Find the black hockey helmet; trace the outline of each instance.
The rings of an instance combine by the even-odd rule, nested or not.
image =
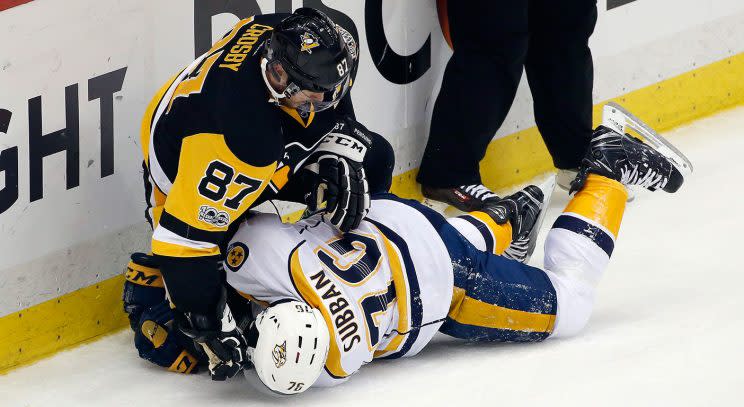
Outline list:
[[[348,90],[357,58],[356,43],[348,31],[337,25],[324,13],[312,8],[299,8],[275,27],[266,48],[266,58],[269,64],[280,63],[289,76],[289,85],[282,96],[289,97],[302,90],[324,93],[323,102],[313,102],[312,106],[306,106],[300,110],[322,111],[336,105]]]

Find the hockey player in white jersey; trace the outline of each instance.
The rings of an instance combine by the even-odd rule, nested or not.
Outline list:
[[[237,330],[248,345],[248,352],[239,356],[248,377],[257,378],[275,393],[299,393],[310,387],[339,384],[372,359],[415,356],[437,332],[472,341],[535,341],[578,333],[590,319],[595,287],[610,259],[624,211],[627,185],[675,192],[693,168],[678,150],[617,105],[605,106],[605,124],[596,130],[572,189],[576,194],[555,222],[546,239],[544,270],[526,265],[542,200],[541,190],[531,186],[480,211],[448,219],[414,201],[403,200],[391,194],[375,194],[368,218],[355,230],[341,235],[318,215],[292,225],[283,223],[274,215],[256,214],[243,223],[225,251],[225,289],[219,303],[223,328]],[[180,317],[163,298],[165,289],[157,264],[149,261],[148,255],[135,255],[127,268],[124,301],[127,310],[141,308],[141,317],[131,321],[139,356],[176,372],[191,373],[209,358],[194,343],[200,339],[177,322]],[[623,134],[627,123],[645,138],[646,144]]]
[[[585,326],[591,313],[595,289],[609,261],[620,226],[627,197],[626,186],[637,185],[652,190],[677,191],[684,177],[675,159],[631,137],[602,126],[597,129],[572,189],[576,194],[554,224],[546,239],[544,270],[501,256],[515,238],[522,238],[531,231],[541,207],[542,195],[537,187],[529,187],[506,199],[512,214],[508,223],[497,225],[498,209],[447,219],[415,201],[402,200],[391,194],[375,195],[369,214],[358,229],[341,236],[318,215],[293,224],[282,224],[276,215],[256,214],[231,240],[226,261],[227,283],[247,299],[265,308],[244,332],[250,348],[248,356],[261,382],[272,391],[287,394],[299,393],[312,386],[329,386],[341,383],[372,359],[407,357],[417,354],[437,332],[472,341],[535,341],[576,334]]]

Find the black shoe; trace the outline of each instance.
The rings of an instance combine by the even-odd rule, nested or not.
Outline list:
[[[459,187],[443,188],[438,188],[422,185],[422,194],[428,200],[434,200],[454,207],[461,211],[466,212],[479,211],[483,209],[485,203],[497,201],[499,197],[489,189],[481,184],[475,184],[473,185],[464,185]]]
[[[641,141],[626,134],[620,134],[604,126],[599,126],[593,134],[589,149],[583,160],[577,176],[571,183],[570,193],[580,190],[583,186],[589,173],[601,175],[618,181],[625,185],[637,185],[652,191],[659,189],[672,193],[678,190],[684,181],[683,176],[667,157]]]
[[[498,201],[489,203],[484,206],[483,211],[493,218],[496,222],[501,224],[508,220],[512,227],[512,242],[503,254],[505,257],[525,263],[535,249],[536,239],[539,228],[538,220],[544,208],[544,195],[542,190],[536,186],[530,185],[521,190]]]

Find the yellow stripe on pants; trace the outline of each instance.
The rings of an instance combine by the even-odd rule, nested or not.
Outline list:
[[[462,324],[490,328],[531,332],[552,332],[555,322],[555,315],[526,312],[491,304],[468,297],[464,289],[455,286],[453,294],[453,298],[448,316],[457,322]]]

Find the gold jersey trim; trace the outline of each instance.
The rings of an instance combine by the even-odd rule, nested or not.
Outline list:
[[[408,286],[403,268],[403,263],[396,247],[381,231],[374,226],[384,243],[396,293],[398,313],[398,325],[396,329],[398,333],[388,344],[384,349],[375,351],[374,356],[376,358],[383,357],[400,349],[404,342],[406,332],[410,331],[410,308],[408,296]]]
[[[302,268],[299,257],[299,248],[305,243],[304,241],[295,247],[290,255],[289,265],[290,269],[290,276],[295,286],[303,300],[311,306],[320,310],[329,331],[330,341],[330,345],[325,367],[329,373],[336,378],[343,378],[351,375],[343,369],[341,362],[341,355],[333,322],[331,316],[317,293],[312,287],[305,274]]]

